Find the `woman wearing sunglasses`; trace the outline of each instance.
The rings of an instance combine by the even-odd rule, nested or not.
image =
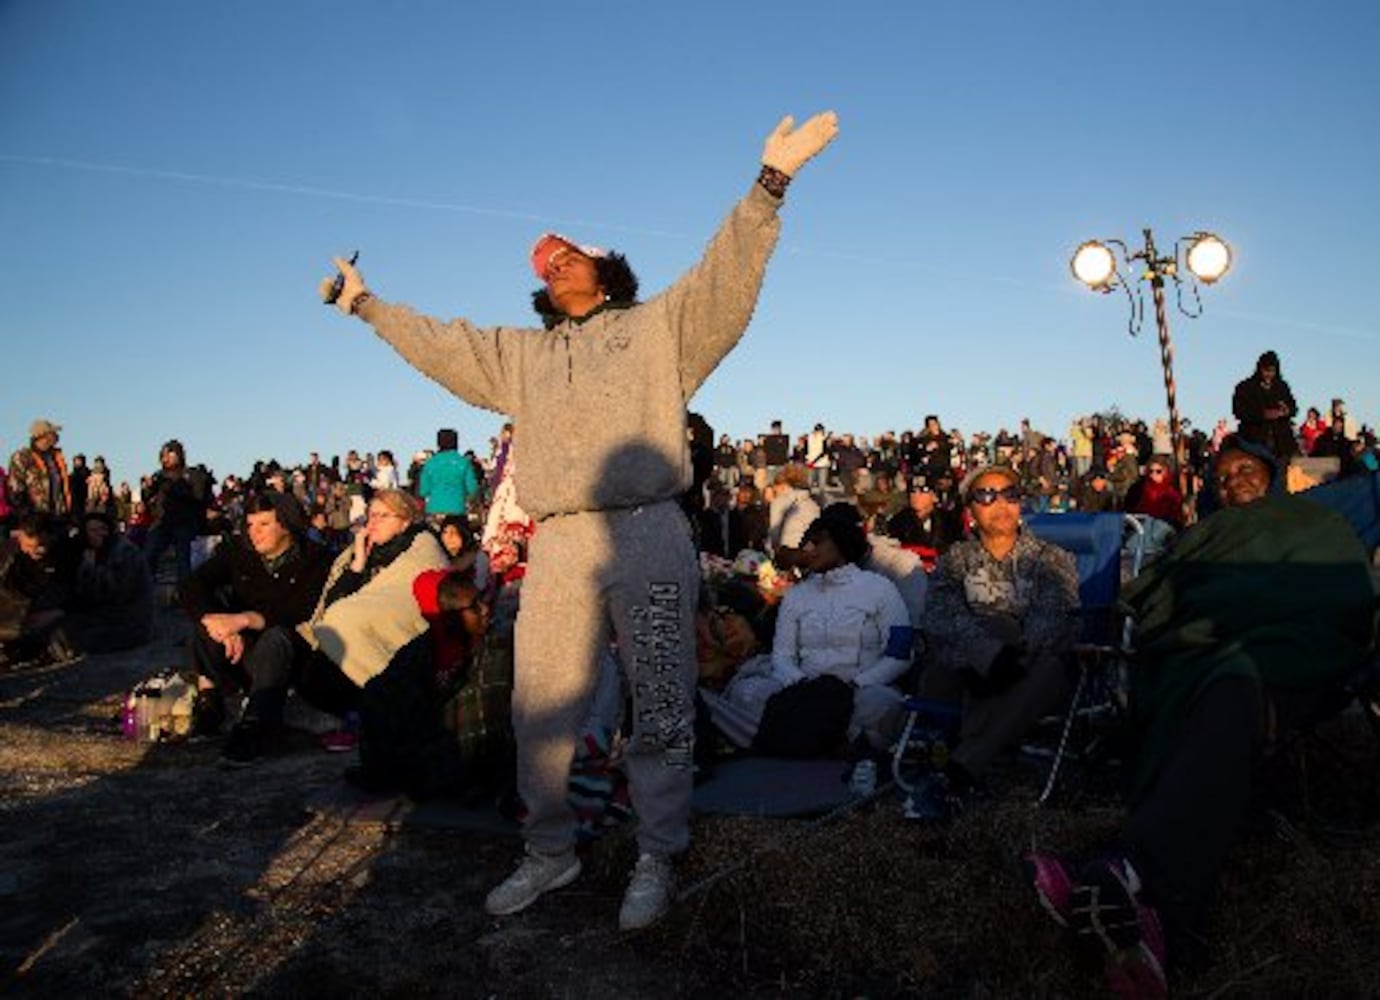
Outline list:
[[[1016,744],[1039,718],[1056,708],[1067,695],[1064,659],[1077,630],[1078,577],[1070,554],[1022,530],[1019,475],[1007,466],[978,469],[964,484],[963,493],[975,536],[954,545],[941,557],[932,577],[921,627],[927,644],[919,689],[925,698],[960,703],[962,720],[949,765],[916,785],[906,814],[921,820],[944,821],[954,816],[1000,752]]]

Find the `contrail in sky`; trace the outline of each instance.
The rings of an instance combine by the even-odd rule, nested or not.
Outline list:
[[[525,221],[543,225],[598,228],[615,232],[679,240],[696,239],[691,234],[623,225],[600,220],[551,217],[534,213],[448,202],[343,191],[318,187],[158,169],[97,163],[63,158],[0,153],[0,162],[5,162],[235,188],[423,210],[461,213]],[[1333,326],[1277,316],[1260,315],[1222,309],[1218,314],[1249,322],[1370,341],[1380,340],[1380,332]],[[972,278],[971,272],[938,268],[915,261],[883,258],[832,251],[819,251],[792,245],[785,248],[786,252],[799,255],[918,270],[945,277]],[[1073,291],[1064,284],[1032,282],[1025,279],[984,272],[982,279],[1024,288],[1051,291]]]

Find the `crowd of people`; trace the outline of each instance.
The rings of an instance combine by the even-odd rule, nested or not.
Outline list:
[[[193,625],[187,665],[197,679],[193,732],[222,739],[224,762],[243,767],[276,750],[290,692],[343,721],[332,745],[358,745],[359,760],[346,777],[369,790],[491,796],[522,819],[528,848],[517,868],[484,902],[495,917],[515,913],[580,876],[577,813],[591,802],[591,747],[623,771],[640,849],[618,919],[626,931],[658,921],[674,900],[674,859],[688,847],[692,782],[709,777],[718,751],[838,756],[855,776],[872,773],[897,739],[908,693],[948,707],[950,745],[906,803],[909,817],[946,824],[976,801],[994,761],[1067,696],[1069,651],[1078,631],[1078,575],[1071,555],[1024,530],[1024,512],[1135,512],[1180,539],[1129,599],[1142,616],[1152,660],[1133,667],[1134,711],[1144,745],[1123,853],[1082,869],[1045,855],[1029,860],[1045,908],[1106,955],[1110,976],[1163,988],[1166,938],[1174,958],[1195,942],[1241,807],[1237,797],[1185,820],[1202,785],[1201,754],[1219,754],[1217,775],[1243,790],[1285,689],[1325,695],[1374,649],[1369,556],[1341,519],[1283,495],[1285,464],[1298,454],[1325,460],[1312,477],[1375,475],[1375,438],[1334,399],[1329,424],[1314,409],[1303,419],[1270,351],[1232,397],[1235,431],[1222,419],[1211,433],[1106,413],[1073,419],[1062,440],[1031,427],[965,434],[929,414],[917,429],[867,438],[818,425],[792,438],[780,423],[737,443],[686,409],[689,398],[744,333],[781,224],[778,213],[795,172],[832,140],[837,122],[825,114],[796,127],[788,118],[768,137],[760,172],[693,270],[646,303],[623,256],[545,233],[530,254],[543,330],[480,330],[461,319],[446,324],[375,296],[345,260],[322,298],[371,326],[411,364],[462,398],[513,419],[487,447],[464,452],[448,428],[402,472],[391,451],[286,466],[271,460],[221,480],[170,439],[150,476],[116,484],[103,458],[63,457],[58,424],[38,419],[0,477],[0,516],[13,531],[0,550],[0,662],[57,662],[147,642],[162,581]],[[1271,626],[1295,629],[1319,655],[1304,676],[1281,658],[1240,652],[1270,641],[1238,607],[1256,590],[1211,575],[1223,551],[1248,551],[1264,567],[1305,552],[1329,568],[1304,601],[1277,598]],[[1184,608],[1217,623],[1213,657],[1198,656]],[[1155,665],[1182,661],[1172,685]]]

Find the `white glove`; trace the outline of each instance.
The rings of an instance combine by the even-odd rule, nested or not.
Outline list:
[[[339,272],[344,275],[345,281],[340,294],[334,304],[344,315],[351,315],[356,298],[366,291],[362,277],[352,264],[341,258],[333,258],[333,263]],[[321,282],[319,290],[322,301],[326,302],[329,298],[335,278],[330,276]]]
[[[765,142],[761,163],[792,177],[801,166],[825,148],[839,132],[837,114],[831,111],[815,115],[798,128],[794,128],[794,117],[788,115],[780,121]]]

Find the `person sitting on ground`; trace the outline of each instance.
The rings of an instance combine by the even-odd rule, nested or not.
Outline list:
[[[799,559],[799,551],[805,531],[819,516],[820,508],[807,488],[811,472],[799,463],[791,463],[781,469],[774,482],[769,509],[769,543],[773,560],[781,570],[795,569]]]
[[[331,559],[326,548],[307,539],[301,508],[294,498],[280,492],[254,493],[246,500],[244,533],[219,545],[209,559],[197,568],[179,590],[179,603],[196,628],[189,648],[198,683],[198,694],[193,715],[193,733],[208,736],[219,735],[225,723],[227,697],[281,687],[307,660],[305,645],[293,630],[296,625],[308,619],[323,590]],[[261,713],[258,704],[251,718]]]
[[[440,523],[438,537],[448,557],[451,569],[464,575],[467,579],[474,580],[476,576],[476,561],[479,555],[479,547],[469,526],[468,518],[455,515],[447,515]]]
[[[1145,472],[1128,490],[1124,509],[1129,513],[1144,515],[1165,522],[1176,530],[1182,530],[1185,524],[1184,498],[1174,480],[1172,459],[1167,454],[1154,454],[1146,465]]]
[[[512,780],[514,756],[511,721],[512,658],[486,655],[485,638],[490,625],[489,610],[471,579],[451,568],[421,572],[411,585],[417,606],[429,629],[398,649],[384,671],[364,684],[360,706],[360,764],[345,773],[348,781],[373,792],[400,790],[415,798],[505,791]]]
[[[63,662],[77,655],[61,637],[58,627],[63,615],[62,609],[70,584],[61,547],[63,539],[55,529],[53,520],[44,514],[31,512],[20,517],[12,536],[0,540],[0,668],[23,664],[46,664]]]
[[[798,684],[833,693],[845,707],[840,731],[822,737],[812,752],[824,752],[848,741],[861,756],[885,754],[900,727],[902,696],[895,684],[912,666],[913,629],[909,612],[894,584],[879,574],[861,569],[858,564],[867,556],[868,544],[857,510],[846,503],[833,504],[806,529],[799,558],[808,575],[786,593],[779,608],[772,645],[771,674],[759,688],[765,721],[773,712],[771,701]],[[762,750],[772,751],[770,734],[759,729]]]
[[[64,603],[63,631],[76,648],[86,653],[105,653],[133,649],[152,640],[155,614],[154,581],[141,551],[120,534],[112,516],[89,507],[80,520],[82,542],[71,577],[71,589]]]
[[[1289,733],[1333,715],[1351,700],[1343,684],[1374,656],[1376,591],[1366,552],[1349,522],[1306,497],[1284,493],[1282,475],[1268,445],[1234,435],[1225,440],[1214,464],[1222,508],[1183,534],[1174,550],[1128,584],[1121,597],[1136,622],[1135,651],[1129,677],[1135,755],[1128,814],[1118,853],[1078,870],[1053,855],[1028,856],[1029,873],[1048,912],[1075,932],[1074,938],[1107,960],[1108,984],[1143,997],[1165,993],[1165,962],[1192,964],[1202,953],[1208,915],[1227,855],[1238,836],[1250,804],[1253,766]]]
[[[922,820],[945,821],[961,809],[974,786],[984,778],[997,755],[1016,744],[1037,720],[1058,706],[1068,693],[1067,658],[1078,629],[1078,575],[1072,555],[1022,529],[1020,510],[1023,496],[1017,472],[1005,466],[991,466],[973,473],[963,487],[976,537],[954,544],[941,558],[931,579],[923,620],[925,651],[920,678],[920,695],[933,700],[961,703],[961,727],[947,767],[923,778],[908,803],[908,815]]]
[[[255,757],[282,717],[282,707],[289,685],[315,706],[338,717],[359,709],[361,689],[385,669],[397,651],[427,628],[412,592],[412,583],[422,571],[446,568],[449,560],[437,537],[425,527],[421,502],[403,490],[378,490],[370,500],[365,527],[333,563],[320,598],[309,620],[297,626],[297,635],[312,649],[297,679],[281,678],[272,688],[252,693],[245,717],[232,735],[232,748]],[[236,732],[243,737],[236,745]]]

